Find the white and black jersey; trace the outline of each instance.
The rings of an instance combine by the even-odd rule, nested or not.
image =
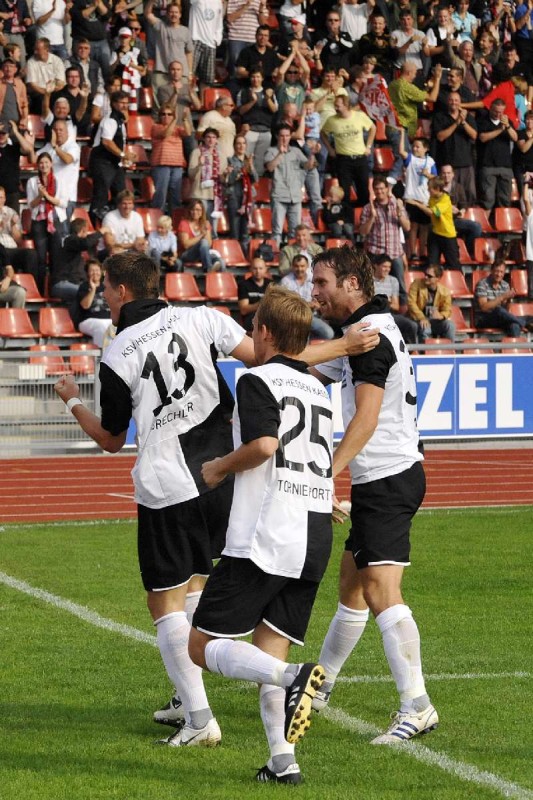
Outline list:
[[[234,414],[234,448],[265,436],[276,437],[279,441],[278,450],[269,460],[257,467],[237,474],[224,554],[239,558],[248,558],[266,573],[288,577],[320,580],[327,564],[331,543],[331,517],[333,490],[332,473],[332,445],[333,427],[331,403],[328,393],[319,381],[308,373],[305,363],[277,355],[265,365],[250,370],[241,377],[237,385],[237,403]]]
[[[343,326],[343,330],[357,322],[364,321],[380,331],[379,344],[373,351],[356,356],[342,358],[315,367],[319,372],[336,382],[342,381],[341,389],[344,426],[345,430],[356,413],[355,390],[359,384],[369,383],[384,389],[384,393],[376,430],[366,445],[350,462],[350,468],[352,484],[366,483],[402,472],[423,459],[419,444],[419,435],[416,422],[416,384],[412,362],[399,330],[388,310],[388,303],[384,296],[377,295],[349,318]]]
[[[117,336],[104,354],[100,370],[101,384],[102,426],[115,435],[126,430],[133,415],[136,427],[138,456],[132,473],[136,502],[154,510],[189,500],[208,490],[201,476],[201,463],[232,451],[231,418],[233,398],[216,365],[217,350],[229,355],[245,337],[245,331],[229,317],[209,308],[179,308],[157,301],[133,301],[122,308]]]

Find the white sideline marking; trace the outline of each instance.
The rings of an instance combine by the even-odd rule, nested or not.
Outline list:
[[[411,741],[403,744],[379,745],[388,746],[391,752],[409,755],[424,764],[437,767],[464,781],[489,788],[498,792],[504,797],[519,800],[532,800],[533,792],[514,783],[505,780],[496,775],[452,758],[444,754],[430,749],[416,742]],[[370,735],[374,736],[382,732],[379,728],[347,714],[339,709],[328,707],[321,713],[329,720],[343,728],[365,736]]]
[[[511,678],[531,678],[531,673],[523,671],[516,671],[512,672],[488,673],[466,673],[458,674],[452,673],[424,674],[424,679],[428,681],[478,680],[502,679]],[[354,676],[339,676],[336,683],[394,683],[392,676],[379,676],[358,675]]]
[[[118,623],[102,616],[88,608],[41,589],[33,587],[27,583],[12,577],[0,571],[0,582],[10,587],[49,604],[66,611],[83,620],[97,627],[117,633],[129,638],[157,647],[156,637],[131,626]]]
[[[519,800],[533,800],[533,792],[487,771],[483,771],[473,766],[451,758],[445,754],[430,749],[415,742],[388,746],[391,751],[409,755],[424,764],[437,767],[464,781],[489,788],[498,792],[504,797]],[[8,575],[0,571],[0,583],[70,613],[86,622],[95,626],[156,647],[157,643],[155,636],[130,626],[118,623],[102,616],[86,607],[73,602]],[[382,731],[374,725],[351,716],[339,709],[328,707],[321,714],[325,718],[343,728],[362,735],[375,736]],[[526,677],[529,673],[501,673],[501,676],[513,676]],[[467,673],[466,678],[479,677],[483,674]],[[440,680],[446,679],[444,675],[433,677]],[[499,677],[495,673],[490,676]],[[452,678],[459,679],[459,675]]]

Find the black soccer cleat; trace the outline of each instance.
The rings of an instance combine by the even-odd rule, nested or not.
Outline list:
[[[302,778],[299,766],[295,763],[293,763],[285,770],[283,772],[277,773],[269,769],[267,765],[259,770],[256,775],[256,781],[264,783],[269,782],[273,782],[285,784],[298,784],[302,782]]]
[[[285,722],[284,731],[286,741],[292,744],[296,743],[303,737],[310,726],[310,719],[313,699],[325,680],[325,671],[321,665],[314,663],[305,663],[301,667],[293,682],[286,690],[285,711]]]

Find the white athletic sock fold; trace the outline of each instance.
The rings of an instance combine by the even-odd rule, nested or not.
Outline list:
[[[284,674],[288,665],[284,662],[264,652],[255,646],[247,642],[228,639],[212,639],[205,647],[205,660],[209,670],[214,673],[218,673],[230,678],[247,680],[263,684],[273,684],[277,686],[283,686],[290,685],[294,678],[294,674],[286,678]]]
[[[331,622],[323,644],[318,661],[324,667],[326,674],[326,684],[333,684],[343,666],[361,637],[369,617],[369,611],[352,609],[339,603],[337,611]]]
[[[191,712],[208,709],[209,705],[204,687],[201,668],[195,665],[190,658],[188,652],[188,643],[190,631],[190,625],[187,619],[185,611],[169,613],[155,621],[158,645],[168,676],[173,683],[182,702],[186,719],[189,723]]]
[[[200,590],[196,592],[191,592],[186,595],[185,606],[185,610],[189,624],[192,624],[192,619],[195,611],[197,607],[202,593]]]
[[[420,636],[416,623],[408,606],[401,604],[397,604],[387,609],[375,618],[382,634],[384,648],[391,672],[395,681],[400,697],[402,711],[408,711],[413,710],[412,700],[426,694],[425,684],[422,672],[420,645]]]
[[[261,718],[263,723],[269,746],[271,759],[280,755],[293,755],[292,760],[288,760],[284,768],[294,761],[294,756],[295,746],[286,742],[284,734],[285,706],[285,692],[282,688],[269,684],[263,684],[260,688],[260,706]]]

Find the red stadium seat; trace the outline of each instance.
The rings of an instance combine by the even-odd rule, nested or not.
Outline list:
[[[190,273],[185,272],[183,273],[167,273],[165,277],[165,295],[169,301],[184,303],[187,302],[204,302],[206,297],[200,293],[195,277]]]
[[[70,371],[61,354],[59,346],[55,345],[44,345],[36,344],[29,347],[31,352],[39,352],[44,354],[37,356],[30,356],[29,361],[30,364],[39,364],[45,366],[46,376],[57,376],[66,374]]]
[[[152,86],[148,87],[141,87],[139,90],[139,102],[138,106],[140,112],[151,112],[154,106],[154,96]]]
[[[511,302],[508,307],[509,312],[517,316],[533,316],[533,302]]]
[[[219,97],[229,97],[231,100],[231,92],[225,87],[203,87],[201,97],[203,110],[205,111],[214,110],[216,102]]]
[[[489,276],[490,272],[488,269],[474,269],[471,274],[472,285],[472,289],[474,293],[478,282],[483,279]]]
[[[374,166],[373,168],[374,172],[382,173],[387,173],[392,169],[395,160],[392,148],[388,147],[376,147],[374,150]]]
[[[217,250],[223,259],[227,267],[248,267],[249,263],[243,252],[239,241],[232,239],[219,239],[221,238],[212,240],[212,249]]]
[[[155,187],[154,182],[151,176],[142,176],[139,187],[140,192],[139,194],[138,201],[147,204],[151,203],[155,193]]]
[[[44,140],[45,136],[45,123],[38,114],[29,114],[28,117],[27,128],[29,133],[32,133],[36,140]]]
[[[75,344],[71,344],[69,348],[71,352],[69,355],[70,364],[70,368],[72,372],[78,375],[94,375],[95,371],[95,358],[90,355],[81,354],[75,355],[71,354],[80,351],[97,351],[99,350],[98,346],[93,343],[84,343],[80,342]]]
[[[250,228],[256,233],[267,235],[272,233],[272,212],[270,207],[263,207],[259,208],[257,207],[253,210],[252,221]]]
[[[37,340],[39,335],[33,327],[29,314],[25,309],[15,308],[0,308],[0,337],[6,339],[32,339]]]
[[[50,338],[59,339],[83,338],[83,334],[75,329],[72,319],[67,308],[61,307],[55,307],[53,308],[41,308],[39,314],[39,329],[41,336]]]
[[[72,215],[71,220],[78,219],[82,219],[86,221],[88,226],[88,231],[93,234],[94,228],[87,209],[82,208],[78,207],[74,209]]]
[[[147,235],[156,230],[158,221],[162,214],[160,209],[141,207],[136,207],[136,211],[140,214],[143,220],[144,230]]]
[[[515,295],[519,297],[528,297],[528,279],[527,270],[523,269],[515,269],[517,268],[511,270],[510,275],[510,286],[515,291]]]
[[[238,298],[238,289],[236,280],[233,274],[226,272],[210,272],[206,274],[206,295],[209,300],[218,301],[227,301],[236,302]]]
[[[523,230],[523,217],[520,209],[513,207],[506,208],[500,207],[494,208],[494,228],[498,234],[512,234],[521,235]]]
[[[41,304],[46,302],[46,299],[40,293],[33,275],[25,273],[16,273],[14,280],[26,290],[26,303]]]
[[[530,354],[531,350],[531,344],[526,336],[521,337],[502,337],[502,343],[509,344],[528,343],[529,347],[528,348],[522,347],[510,347],[502,348],[500,352],[503,354]]]
[[[476,332],[476,328],[471,326],[466,323],[463,313],[460,307],[452,303],[451,316],[451,320],[455,325],[456,333],[461,334],[468,334]]]
[[[501,242],[496,238],[476,238],[475,241],[475,258],[474,256],[475,263],[482,265],[489,265],[493,263],[495,255],[501,246]]]
[[[77,202],[87,204],[91,202],[93,194],[93,182],[91,177],[85,176],[80,176],[78,180],[77,193]]]
[[[472,207],[464,210],[463,218],[466,220],[475,221],[481,225],[483,236],[491,235],[496,233],[490,223],[488,212],[484,208],[478,207]]]
[[[255,203],[260,204],[269,205],[271,200],[271,194],[272,182],[270,178],[265,176],[259,178],[253,186],[255,193]]]
[[[437,355],[455,355],[455,349],[438,348],[440,349],[431,349],[423,352],[424,354],[432,356]],[[425,340],[425,344],[435,344],[450,345],[453,343],[450,339],[443,337],[438,337],[432,338],[430,337]]]
[[[420,279],[424,279],[424,272],[420,270],[408,270],[404,272],[404,279],[406,287],[406,291],[408,292],[410,287],[414,280]]]
[[[151,141],[151,133],[154,122],[151,116],[147,115],[130,115],[127,122],[127,135],[128,141],[136,140],[147,141]]]
[[[474,347],[470,348],[464,348],[464,355],[482,355],[491,354],[495,351],[491,348],[479,347]],[[489,338],[481,336],[479,337],[473,337],[464,341],[463,344],[484,345],[489,343]]]
[[[443,270],[443,273],[439,281],[450,290],[453,299],[472,299],[474,294],[469,290],[462,272],[455,270]]]

